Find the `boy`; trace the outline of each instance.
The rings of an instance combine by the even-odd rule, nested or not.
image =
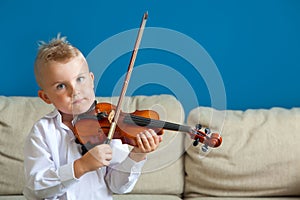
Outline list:
[[[161,139],[154,131],[150,129],[141,133],[137,137],[138,147],[134,147],[130,153],[126,145],[122,145],[120,140],[113,140],[109,145],[105,144],[97,145],[82,156],[81,146],[75,142],[74,129],[72,123],[73,115],[83,113],[89,110],[95,99],[94,88],[94,77],[93,73],[89,71],[88,65],[84,57],[80,51],[58,35],[58,37],[53,39],[48,43],[41,43],[35,62],[34,69],[36,80],[40,88],[38,95],[45,103],[55,105],[55,110],[42,118],[34,125],[25,143],[24,155],[25,175],[25,181],[24,196],[28,199],[90,199],[102,199],[107,200],[112,199],[112,193],[126,193],[132,190],[141,172],[141,168],[145,162],[146,154],[157,149]],[[125,148],[128,153],[123,153]]]

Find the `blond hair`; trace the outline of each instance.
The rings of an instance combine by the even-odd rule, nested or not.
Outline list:
[[[72,58],[73,58],[81,54],[79,50],[75,47],[70,44],[66,39],[66,37],[61,37],[60,33],[59,33],[56,38],[51,39],[48,43],[41,41],[39,43],[38,53],[37,54],[34,65],[34,72],[36,79],[37,83],[41,88],[41,81],[43,77],[41,77],[41,73],[40,72],[42,67],[47,63],[51,61],[61,62],[65,62]]]

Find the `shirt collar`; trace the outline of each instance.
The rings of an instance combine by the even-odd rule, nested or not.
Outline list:
[[[52,119],[54,119],[60,127],[66,129],[66,130],[70,130],[69,127],[66,126],[62,121],[62,116],[60,112],[55,108],[54,110],[46,115],[45,114],[45,118]]]

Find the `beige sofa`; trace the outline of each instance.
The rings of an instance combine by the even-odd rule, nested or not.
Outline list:
[[[191,200],[240,199],[246,200],[255,199],[300,199],[300,139],[300,108],[289,109],[275,108],[267,110],[262,109],[241,111],[219,111],[206,107],[196,108],[189,113],[185,114],[181,104],[174,97],[167,95],[159,95],[157,96],[141,96],[125,98],[123,112],[132,112],[137,109],[149,109],[158,111],[162,120],[193,126],[198,123],[208,126],[214,131],[221,132],[223,143],[219,148],[211,149],[206,153],[201,152],[201,144],[197,147],[191,146],[192,142],[187,134],[169,131],[165,131],[163,141],[158,150],[149,155],[142,175],[133,191],[129,194],[123,195],[114,195],[115,200],[135,200],[139,199],[146,200],[176,200],[180,199]],[[39,118],[53,109],[53,107],[45,104],[40,99],[32,97],[8,97],[0,96],[0,172],[0,199],[23,200],[22,189],[24,184],[23,171],[23,146],[24,140],[34,122]],[[101,101],[116,103],[117,98],[97,98]]]

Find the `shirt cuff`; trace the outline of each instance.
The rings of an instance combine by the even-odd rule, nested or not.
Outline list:
[[[139,162],[137,162],[133,160],[128,156],[122,163],[122,168],[128,170],[129,168],[131,172],[134,173],[140,173],[142,171],[142,167],[143,167],[147,159],[145,159]]]
[[[66,165],[60,167],[58,171],[59,176],[61,180],[61,183],[66,187],[67,187],[78,181],[80,179],[75,178],[74,171],[74,162],[73,162],[71,163],[70,163]]]

